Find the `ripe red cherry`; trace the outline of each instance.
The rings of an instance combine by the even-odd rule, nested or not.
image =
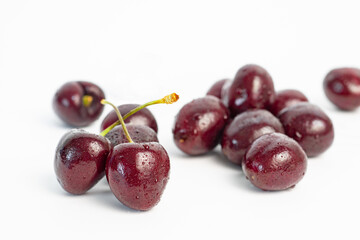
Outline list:
[[[158,131],[158,128],[156,120],[152,113],[148,109],[144,108],[124,120],[127,124],[139,125],[143,125],[147,126],[151,128],[156,132]],[[114,110],[112,110],[104,119],[101,125],[101,131],[105,130],[107,128],[111,125],[118,120],[118,118]],[[140,105],[138,104],[125,104],[118,106],[118,109],[123,116]]]
[[[284,90],[276,92],[275,97],[275,99],[270,109],[272,113],[276,116],[284,109],[288,107],[292,106],[300,102],[308,102],[308,100],[304,94],[297,90],[287,89],[289,90]]]
[[[360,106],[360,69],[354,68],[340,68],[332,70],[328,73],[324,80],[323,86],[325,91],[326,96],[328,97],[331,102],[341,109],[346,110],[353,110]]]
[[[332,122],[328,116],[318,107],[312,104],[305,102],[294,105],[294,106],[285,109],[280,113],[279,118],[285,130],[285,134],[294,139],[299,143],[306,153],[308,157],[313,157],[326,151],[331,145],[333,141],[334,137],[334,131]]]
[[[176,117],[173,131],[173,135],[175,143],[182,151],[190,155],[196,155],[203,154],[213,149],[219,142],[224,128],[229,118],[229,114],[228,110],[219,99],[213,96],[205,96],[207,97],[198,98],[183,106]]]
[[[271,133],[276,132],[284,133],[284,130],[279,120],[269,112],[267,110],[259,109],[255,109],[251,110],[248,110],[236,116],[230,124],[225,128],[222,139],[221,143],[222,151],[227,158],[232,162],[236,164],[241,165],[244,155],[246,151],[253,141],[262,135]]]
[[[229,108],[233,117],[242,112],[248,109],[266,109],[270,107],[273,102],[275,94],[273,82],[271,77],[267,71],[263,68],[257,65],[246,65],[239,69],[228,91],[228,103],[226,104]]]
[[[152,142],[154,143],[125,143],[115,146],[112,152],[109,156],[106,165],[106,176],[111,190],[118,200],[125,205],[133,209],[140,210],[148,210],[155,206],[159,202],[169,178],[170,163],[168,155],[165,149],[158,143]]]
[[[307,165],[307,158],[305,153],[297,142],[283,134],[279,133],[270,133],[272,134],[267,134],[260,137],[253,142],[246,153],[242,165],[243,170],[248,180],[257,187],[263,190],[283,190],[295,186],[303,177],[306,171]]]
[[[164,148],[157,142],[143,143],[134,143],[129,133],[119,110],[109,102],[102,100],[102,104],[110,104],[114,109],[123,128],[123,131],[129,143],[120,143],[114,147],[106,162],[106,176],[111,190],[118,200],[125,205],[136,210],[148,210],[155,206],[159,201],[169,178],[170,163],[168,154]],[[178,97],[175,93],[166,98],[155,102],[170,103],[177,101]]]
[[[72,82],[69,82],[63,85],[56,93],[53,100],[53,108],[55,112],[63,121],[72,126],[77,127],[81,127],[86,126],[98,119],[102,112],[103,111],[103,107],[100,101],[105,98],[104,94],[100,87],[92,83],[83,81],[76,81]]]
[[[101,136],[89,133],[83,130],[72,130],[65,134],[60,141],[56,149],[55,162],[54,161],[55,172],[58,180],[63,189],[72,194],[83,194],[96,184],[105,174],[105,166],[106,160],[110,151],[110,144],[108,140]]]
[[[221,80],[220,80],[216,82],[211,86],[206,95],[209,95],[214,96],[220,99],[221,99],[221,95],[222,89],[225,83],[231,80],[227,79],[223,79]]]
[[[130,124],[125,126],[127,127],[130,136],[135,143],[155,142],[159,142],[156,132],[151,128],[144,125],[132,125]],[[109,139],[110,142],[112,146],[113,147],[119,144],[124,143],[128,143],[128,141],[124,132],[122,126],[115,126],[110,132],[106,134],[106,138]]]

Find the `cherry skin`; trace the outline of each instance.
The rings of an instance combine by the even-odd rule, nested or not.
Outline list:
[[[219,99],[213,96],[204,96],[206,97],[198,98],[183,106],[176,117],[173,132],[173,137],[176,145],[184,152],[190,155],[196,155],[203,154],[213,149],[219,142],[224,128],[229,119],[229,114],[228,110]]]
[[[313,157],[318,155],[322,153],[328,149],[331,145],[333,141],[334,137],[334,130],[332,122],[328,116],[318,107],[312,104],[304,102],[285,109],[280,113],[279,118],[285,130],[285,133],[290,137],[294,139],[299,143],[306,153],[308,157]]]
[[[108,140],[101,136],[89,133],[83,130],[71,130],[62,137],[56,149],[55,161],[54,162],[55,172],[58,180],[63,189],[72,194],[82,194],[86,192],[98,182],[105,174],[105,166],[106,160],[110,151],[110,144]]]
[[[152,113],[148,110],[148,109],[144,108],[124,120],[129,126],[129,124],[138,125],[143,125],[147,126],[151,128],[156,132],[158,131],[158,128],[156,120]],[[112,110],[104,119],[101,125],[101,131],[105,130],[108,127],[118,120],[118,118],[114,110]],[[124,104],[117,107],[120,112],[122,116],[126,114],[140,105],[136,104]]]
[[[355,109],[360,106],[360,69],[354,68],[339,68],[333,70],[328,73],[324,80],[323,85],[324,90],[326,95],[330,101],[338,107],[343,110],[348,110],[350,111]]]
[[[274,101],[270,109],[274,116],[278,116],[281,111],[286,108],[294,105],[300,102],[308,102],[308,100],[304,94],[297,90],[289,89],[285,90],[284,90],[276,92]]]
[[[244,155],[246,151],[253,141],[262,135],[271,133],[276,132],[284,133],[284,130],[279,120],[269,112],[267,110],[259,109],[251,109],[253,110],[248,110],[236,116],[231,123],[227,125],[224,131],[223,136],[221,142],[222,151],[227,158],[227,159],[236,164],[241,165]]]
[[[136,210],[148,210],[155,206],[159,202],[169,178],[170,163],[168,155],[165,149],[159,144],[159,143],[154,142],[150,143],[125,143],[115,146],[112,152],[107,159],[106,168],[106,176],[111,190],[119,201],[124,204],[124,205]]]
[[[157,135],[157,133],[151,128],[144,125],[135,125],[127,124],[126,126],[130,136],[135,143],[154,142],[159,142]],[[119,144],[124,143],[128,143],[128,141],[122,127],[122,126],[117,125],[119,126],[114,127],[110,132],[106,134],[106,137],[110,142],[112,146],[113,147]]]
[[[83,81],[73,81],[65,84],[58,89],[54,97],[53,102],[53,108],[55,112],[63,121],[72,126],[77,127],[81,127],[86,126],[98,119],[101,114],[103,110],[103,105],[99,102],[106,97],[100,87],[92,83]],[[87,98],[84,103],[84,97],[88,97]]]
[[[227,79],[223,79],[221,80],[220,80],[214,83],[210,88],[206,94],[207,95],[215,96],[216,97],[220,99],[221,99],[221,95],[222,89],[225,83],[231,80]]]
[[[233,117],[242,112],[248,109],[268,109],[273,103],[275,94],[273,82],[271,77],[267,71],[263,68],[257,65],[245,65],[244,67],[240,68],[236,74],[234,79],[228,91],[228,97],[226,98],[228,101],[225,105],[229,107],[231,114]]]
[[[283,134],[279,133],[270,133],[272,134],[267,134],[260,137],[253,142],[246,153],[242,165],[243,171],[249,181],[258,188],[271,191],[276,190],[282,190],[290,188],[296,185],[303,177],[306,171],[307,165],[307,158],[305,153],[301,147],[297,142]]]

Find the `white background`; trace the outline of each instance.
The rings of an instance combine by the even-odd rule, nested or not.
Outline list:
[[[347,66],[360,67],[360,1],[185,1],[130,0],[126,1],[82,1],[66,0],[60,1],[36,0],[32,1],[0,0],[0,108],[1,148],[0,201],[1,239],[121,239],[359,239],[360,190],[360,174],[359,139],[360,135],[359,112],[341,112],[331,105],[323,93],[322,80],[331,68]],[[256,63],[267,69],[273,78],[276,89],[295,88],[305,93],[310,101],[320,106],[332,118],[335,128],[335,140],[331,148],[320,156],[309,160],[308,170],[303,180],[293,189],[280,192],[265,192],[255,189],[245,178],[240,168],[228,163],[221,157],[219,147],[213,153],[199,157],[186,157],[173,143],[171,130],[175,115],[185,103],[204,95],[213,82],[225,77],[233,77],[238,68],[248,63]],[[177,92],[181,98],[175,105],[149,107],[158,120],[160,141],[167,150],[171,159],[171,176],[161,202],[149,212],[137,212],[124,207],[112,194],[104,179],[84,196],[72,196],[64,192],[56,180],[53,168],[55,148],[61,136],[69,129],[55,115],[51,107],[52,98],[57,88],[68,80],[92,80],[102,87],[108,99],[116,104],[142,103],[159,98],[171,92]],[[85,129],[95,133],[99,131],[101,119]],[[103,117],[111,108],[106,107]]]

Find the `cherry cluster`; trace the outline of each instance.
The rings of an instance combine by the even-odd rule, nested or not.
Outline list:
[[[81,129],[73,129],[63,135],[56,149],[54,166],[57,179],[64,190],[72,194],[84,194],[90,189],[105,175],[111,190],[119,201],[130,208],[138,210],[148,210],[155,206],[159,201],[169,178],[170,162],[167,152],[159,142],[157,136],[158,127],[154,116],[146,107],[151,105],[164,103],[169,104],[177,101],[179,97],[174,93],[157,100],[142,105],[132,104],[125,104],[117,107],[105,100],[104,92],[97,85],[87,82],[68,82],[57,91],[53,101],[53,107],[58,116],[71,126],[79,127],[87,125],[98,119],[103,110],[104,104],[110,104],[114,109],[102,121],[100,134],[93,134]]]
[[[246,65],[240,68],[233,79],[223,79],[212,85],[205,97],[198,98],[183,106],[176,117],[173,132],[173,137],[176,145],[184,152],[190,155],[197,155],[204,154],[212,150],[220,143],[222,151],[226,158],[233,163],[241,166],[246,177],[253,185],[264,190],[283,190],[295,186],[304,176],[307,166],[307,158],[316,156],[327,150],[332,144],[334,137],[334,129],[331,119],[317,106],[310,103],[304,94],[296,90],[275,91],[272,78],[265,69],[257,65]]]

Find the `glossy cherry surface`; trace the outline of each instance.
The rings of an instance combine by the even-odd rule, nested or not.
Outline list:
[[[207,97],[198,98],[183,106],[176,117],[173,131],[173,135],[175,143],[182,151],[190,155],[194,155],[203,154],[213,149],[219,142],[224,128],[229,119],[229,114],[228,110],[219,99],[213,96],[205,96]]]
[[[136,125],[143,125],[147,126],[151,128],[156,132],[158,131],[158,128],[156,120],[152,113],[148,109],[144,108],[124,120],[129,126],[129,124]],[[118,120],[118,118],[114,110],[112,110],[104,119],[101,125],[101,131],[102,131]],[[122,116],[125,116],[126,114],[140,105],[136,104],[125,104],[118,106],[118,108]]]
[[[284,90],[276,92],[274,101],[270,109],[272,113],[276,116],[284,109],[288,107],[292,106],[300,102],[308,102],[308,100],[305,95],[301,92],[297,90],[289,89],[285,90]]]
[[[128,124],[130,125],[126,125],[128,131],[132,139],[135,143],[154,142],[159,142],[157,135],[157,133],[151,128],[147,126],[143,125],[134,125]],[[121,125],[117,125],[119,126],[114,127],[110,132],[106,134],[106,138],[109,139],[110,142],[112,146],[113,147],[119,144],[124,143],[128,143],[128,141]]]
[[[98,119],[101,114],[103,110],[103,105],[99,102],[106,97],[100,87],[92,83],[83,81],[73,81],[65,84],[58,89],[54,97],[53,102],[53,108],[55,112],[63,121],[72,126],[79,127],[86,126]],[[87,96],[91,98],[87,104],[84,104],[83,97]]]
[[[56,175],[59,182],[63,189],[72,194],[82,194],[89,190],[93,186],[105,175],[105,166],[106,160],[110,151],[110,144],[107,139],[98,135],[92,134],[82,130],[71,130],[62,137],[56,149],[54,165]]]
[[[275,94],[273,82],[271,77],[267,71],[263,68],[257,65],[245,65],[244,67],[240,68],[236,74],[234,79],[228,91],[228,103],[226,104],[229,108],[233,117],[242,112],[248,109],[266,109],[270,107],[273,103]]]
[[[279,118],[285,130],[285,133],[290,137],[294,139],[299,143],[306,153],[308,157],[313,157],[317,155],[322,153],[330,147],[333,141],[334,137],[334,130],[332,122],[328,116],[318,107],[312,104],[304,102],[285,109],[280,113]]]
[[[251,110],[248,110],[236,116],[230,124],[225,128],[221,142],[222,151],[227,158],[232,162],[236,164],[241,165],[244,155],[246,151],[253,141],[262,135],[271,133],[276,132],[284,133],[284,130],[280,121],[267,110],[259,109],[255,109]]]
[[[353,110],[360,106],[360,69],[354,68],[340,68],[332,70],[328,73],[324,80],[323,85],[324,90],[326,95],[329,99],[334,104],[341,109],[346,110]]]
[[[261,136],[252,143],[245,155],[242,167],[245,175],[250,182],[257,187],[263,190],[283,190],[295,186],[303,177],[306,171],[307,165],[307,158],[305,153],[301,147],[297,142],[283,134],[279,133],[272,133]]]
[[[106,176],[111,190],[119,201],[130,208],[138,210],[148,210],[155,206],[159,201],[167,183],[169,178],[170,163],[168,155],[165,149],[159,143],[126,143],[115,146],[112,152],[109,156],[106,165]]]
[[[215,96],[216,97],[220,99],[221,99],[221,95],[222,89],[225,83],[231,80],[227,79],[223,79],[221,80],[220,80],[214,83],[210,88],[206,94],[207,95]]]

